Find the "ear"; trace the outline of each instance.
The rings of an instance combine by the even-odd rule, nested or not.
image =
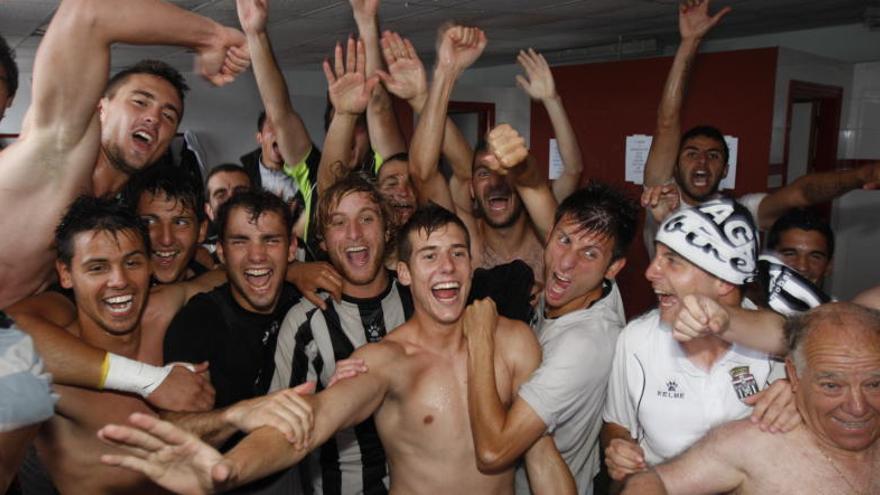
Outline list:
[[[56,270],[58,274],[59,278],[59,282],[62,287],[66,289],[70,289],[73,287],[72,278],[69,267],[64,263],[60,260],[56,260]]]
[[[625,267],[626,263],[626,258],[619,258],[611,263],[606,270],[604,278],[609,279],[615,279],[618,273]]]
[[[200,244],[204,243],[206,239],[208,226],[208,220],[206,219],[200,222],[199,228],[199,232],[197,240],[197,243]]]
[[[797,393],[800,384],[796,369],[793,362],[792,358],[790,356],[785,358],[785,370],[793,392]]]
[[[214,214],[213,210],[210,205],[207,201],[204,205],[204,209],[207,217],[212,223],[214,220]]]
[[[406,263],[402,261],[397,261],[397,276],[399,281],[405,286],[410,286],[412,282],[411,275],[409,271],[408,267]]]
[[[216,245],[216,252],[217,256],[220,261],[221,264],[226,265],[225,254],[223,248],[223,242],[218,240],[218,241]]]
[[[99,100],[98,107],[99,120],[103,123],[105,118],[105,107],[108,103],[109,105],[109,99],[106,97],[104,97]]]
[[[262,145],[263,138],[262,137],[262,133],[260,132],[258,132],[255,134],[255,138],[258,144]]]
[[[296,236],[291,234],[290,239],[287,262],[290,263],[294,262],[296,258],[296,254],[298,245],[298,240]]]
[[[722,180],[727,177],[727,176],[729,169],[729,164],[725,164],[723,171],[721,176]]]

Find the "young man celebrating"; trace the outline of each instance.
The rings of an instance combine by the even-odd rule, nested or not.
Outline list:
[[[400,233],[398,272],[401,283],[411,287],[415,316],[380,342],[362,347],[352,356],[364,360],[369,372],[340,382],[322,393],[302,399],[310,408],[315,427],[304,440],[311,449],[324,443],[335,431],[359,423],[375,412],[375,424],[389,459],[392,493],[513,493],[513,472],[511,468],[489,476],[477,471],[467,415],[467,350],[464,336],[486,317],[482,314],[492,311],[490,302],[479,301],[463,315],[471,278],[468,232],[459,219],[440,207],[430,207],[417,211]],[[198,493],[214,491],[267,475],[299,461],[307,451],[293,448],[286,439],[268,428],[249,435],[225,457],[170,425],[139,414],[129,419],[144,430],[109,425],[101,432],[103,438],[135,447],[134,457],[105,456],[105,462],[145,471],[169,489]],[[499,345],[493,358],[501,397],[506,403],[540,362],[540,348],[527,326],[500,317],[496,329]],[[526,456],[532,481],[551,493],[574,493],[574,486],[565,466],[548,437],[538,442]]]
[[[614,278],[625,264],[624,254],[634,235],[636,223],[636,206],[620,193],[602,184],[595,183],[569,196],[558,208],[554,227],[547,238],[544,255],[545,283],[533,326],[543,349],[543,362],[507,407],[498,395],[494,370],[490,363],[497,344],[489,321],[468,333],[469,369],[469,407],[479,467],[484,470],[502,469],[512,465],[536,440],[549,431],[576,480],[579,493],[592,493],[592,481],[599,469],[598,437],[601,426],[601,414],[615,342],[625,323],[622,300]],[[529,487],[523,471],[517,476],[517,493],[529,493]]]
[[[793,428],[800,419],[791,404],[791,393],[788,382],[775,380],[784,376],[782,369],[769,355],[727,342],[712,334],[680,343],[673,338],[670,326],[683,309],[688,296],[705,296],[723,305],[757,309],[743,295],[743,286],[755,276],[757,264],[757,232],[747,210],[733,200],[712,200],[697,207],[678,210],[662,224],[656,238],[656,255],[645,273],[658,297],[659,307],[628,324],[618,339],[609,382],[602,437],[610,477],[615,481],[677,455],[717,424],[751,415],[772,431]]]

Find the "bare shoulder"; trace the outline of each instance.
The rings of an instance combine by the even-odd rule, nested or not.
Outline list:
[[[769,460],[766,456],[780,452],[783,445],[790,443],[802,433],[803,425],[787,433],[772,433],[761,431],[758,425],[746,418],[727,423],[711,430],[697,445],[715,458],[720,459],[732,466],[747,471],[749,465],[755,463],[763,464]]]
[[[392,339],[390,335],[380,342],[368,344],[359,348],[352,354],[351,358],[363,359],[371,372],[384,370],[398,366],[402,361],[406,359],[408,353],[405,346],[400,342]]]
[[[496,342],[504,344],[510,344],[518,346],[539,346],[537,339],[532,329],[522,321],[510,319],[499,315],[496,330]]]
[[[862,292],[853,299],[853,302],[873,309],[880,310],[880,285],[879,285]]]
[[[56,325],[64,327],[68,326],[76,319],[77,313],[76,307],[71,301],[61,294],[53,291],[47,291],[24,299],[3,310],[8,313],[13,319],[27,317],[36,317],[44,319]]]

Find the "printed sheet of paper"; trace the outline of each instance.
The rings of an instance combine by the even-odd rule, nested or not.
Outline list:
[[[632,135],[626,137],[625,170],[625,181],[637,184],[643,184],[644,168],[650,148],[652,140],[652,136],[642,135]],[[730,154],[728,162],[729,167],[727,176],[722,181],[720,185],[720,189],[734,189],[736,180],[738,145],[738,138],[733,136],[725,136],[725,140],[729,148]]]
[[[554,180],[558,179],[563,174],[564,166],[559,150],[557,141],[554,137],[549,140],[549,179]]]

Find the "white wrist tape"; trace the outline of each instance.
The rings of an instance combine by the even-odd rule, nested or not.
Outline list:
[[[108,352],[108,370],[104,385],[105,389],[134,393],[145,398],[158,388],[171,372],[174,366],[170,364],[163,367],[154,366]]]

